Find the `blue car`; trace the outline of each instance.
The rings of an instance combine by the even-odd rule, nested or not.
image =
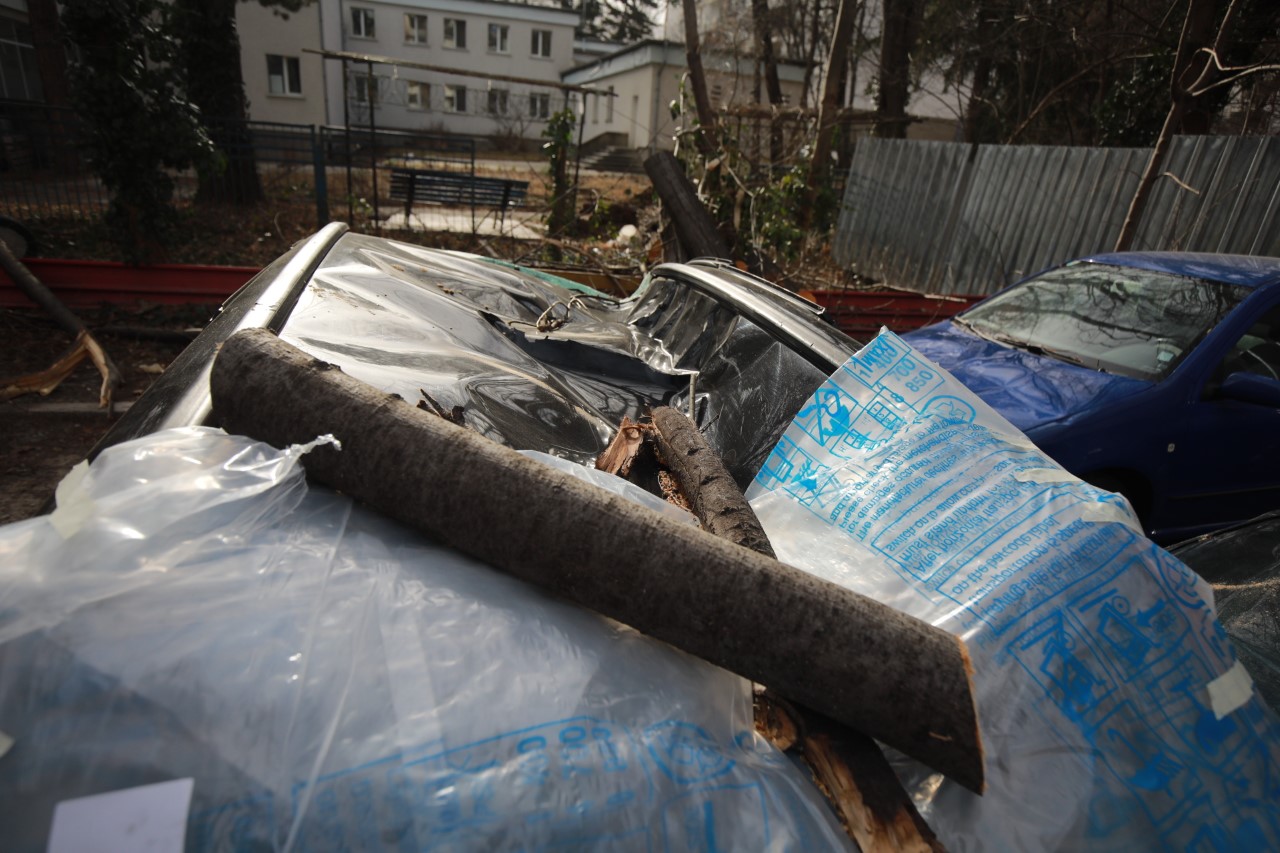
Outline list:
[[[1180,253],[1114,253],[1080,259],[1025,279],[949,320],[903,335],[919,352],[943,366],[1072,473],[1096,485],[1127,496],[1152,539],[1165,543],[1219,528],[1280,507],[1280,258]]]

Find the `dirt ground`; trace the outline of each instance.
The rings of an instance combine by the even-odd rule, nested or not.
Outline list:
[[[27,395],[0,404],[0,524],[26,519],[41,510],[66,472],[86,455],[111,424],[103,410],[97,408],[101,377],[87,360],[48,396]],[[115,308],[79,312],[121,371],[125,383],[116,393],[116,400],[125,404],[133,402],[185,346],[183,342],[142,339],[143,330],[156,329],[179,331],[201,327],[214,310],[211,306],[141,307]],[[58,328],[39,311],[0,309],[0,386],[12,378],[49,367],[72,344],[72,337]]]

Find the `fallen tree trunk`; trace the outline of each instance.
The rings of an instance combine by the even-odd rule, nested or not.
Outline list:
[[[643,166],[673,223],[677,238],[690,257],[710,257],[730,259],[729,249],[711,216],[698,198],[697,193],[675,157],[668,151],[658,151],[645,160]]]
[[[214,416],[225,428],[283,447],[332,433],[343,448],[320,447],[302,460],[311,477],[482,561],[760,683],[893,746],[978,792],[984,786],[984,764],[972,692],[970,663],[963,645],[949,634],[850,591],[684,525],[564,474],[362,383],[258,329],[238,333],[226,341],[211,371]]]

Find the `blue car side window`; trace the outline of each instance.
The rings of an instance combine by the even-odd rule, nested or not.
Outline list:
[[[1246,372],[1280,381],[1280,305],[1276,305],[1251,326],[1249,330],[1236,341],[1232,349],[1225,357],[1218,371],[1219,378],[1224,379],[1233,373]]]

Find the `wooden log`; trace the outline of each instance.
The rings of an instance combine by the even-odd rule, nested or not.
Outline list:
[[[699,200],[696,192],[675,157],[668,151],[658,151],[644,161],[644,168],[674,225],[679,241],[691,257],[730,258],[729,250],[713,219]]]
[[[776,556],[757,517],[717,454],[707,443],[695,424],[679,411],[669,407],[657,407],[651,413],[662,459],[674,472],[693,511],[707,531],[717,536],[770,557]]]
[[[760,683],[893,746],[978,792],[984,786],[984,764],[967,652],[956,637],[877,602],[633,504],[370,387],[284,343],[263,329],[240,331],[225,342],[211,372],[214,417],[227,429],[282,447],[332,433],[343,448],[320,447],[302,460],[311,477],[486,563]]]

